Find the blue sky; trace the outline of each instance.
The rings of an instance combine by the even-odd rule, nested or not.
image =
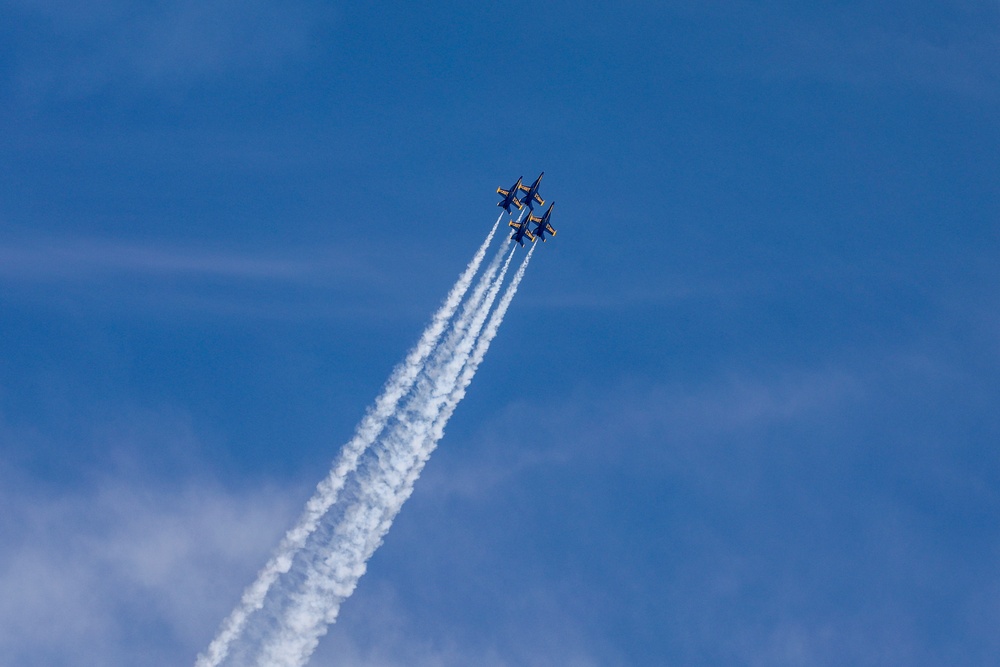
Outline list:
[[[994,2],[723,2],[322,4],[309,2],[87,3],[10,0],[0,4],[0,632],[0,652],[22,665],[173,665],[193,662],[274,546],[496,217],[494,189],[543,170],[558,237],[538,251],[496,342],[406,507],[311,662],[316,665],[982,665],[1000,660],[1000,464],[995,445],[1000,434],[1000,224],[1000,7]]]

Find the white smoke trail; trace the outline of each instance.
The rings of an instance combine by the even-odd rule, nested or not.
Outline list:
[[[431,430],[439,421],[442,408],[449,407],[449,417],[454,408],[448,403],[499,290],[514,253],[513,248],[498,275],[491,281],[489,291],[469,322],[467,331],[448,360],[426,373],[435,375],[409,402],[404,418],[399,418],[384,438],[376,442],[351,479],[352,500],[332,530],[329,542],[302,551],[305,561],[297,571],[298,582],[286,605],[278,614],[253,661],[261,667],[298,667],[306,662],[330,624],[336,620],[342,602],[350,596],[367,567],[367,561],[378,547],[412,489],[412,471],[422,457]],[[484,355],[486,347],[477,348]]]
[[[411,413],[415,410],[424,410],[429,403],[430,396],[440,391],[438,384],[447,368],[466,339],[471,328],[485,305],[487,310],[495,298],[495,294],[487,294],[487,290],[495,283],[500,264],[508,248],[507,244],[502,243],[493,259],[485,270],[452,324],[451,329],[439,344],[425,364],[424,370],[414,385],[413,395],[404,407],[394,417],[399,420],[427,417],[414,417]],[[482,326],[481,319],[478,326]]]
[[[417,381],[418,389],[427,383],[428,378],[437,375],[434,371],[442,362],[452,358],[456,347],[465,336],[476,314],[481,308],[488,288],[493,284],[498,270],[507,248],[506,244],[501,244],[495,255],[472,291],[471,296],[466,300],[445,339],[435,348],[431,357],[426,363],[428,370]]]
[[[444,433],[444,429],[458,405],[465,396],[468,388],[487,352],[519,287],[536,246],[533,244],[482,332],[475,342],[475,346],[461,370],[461,374],[441,408],[429,432],[417,451],[414,463],[399,488],[391,506],[396,508],[394,512],[383,517],[382,523],[373,533],[383,537],[388,531],[395,516],[412,493],[416,481]],[[381,538],[375,548],[381,543]]]
[[[400,507],[412,493],[414,485],[428,459],[444,434],[444,429],[457,406],[465,396],[468,388],[498,331],[506,313],[524,275],[536,245],[532,244],[522,263],[482,332],[476,341],[475,347],[440,411],[418,454],[417,460],[400,491],[396,504]],[[382,531],[386,532],[390,526],[386,525]],[[393,517],[388,517],[390,525]]]
[[[503,217],[501,212],[486,238],[448,294],[417,343],[410,351],[404,361],[395,367],[382,392],[360,422],[352,439],[344,446],[326,478],[319,483],[298,521],[285,535],[275,553],[258,574],[257,578],[244,592],[238,604],[227,618],[205,652],[197,657],[195,667],[216,667],[227,657],[231,645],[243,631],[251,614],[262,608],[268,592],[278,578],[289,571],[296,553],[301,550],[317,527],[322,517],[336,501],[348,474],[356,468],[360,456],[382,432],[391,416],[396,412],[399,402],[412,388],[428,357],[435,348],[448,323],[468,290]]]
[[[489,320],[481,336],[477,339],[475,347],[445,405],[435,422],[431,435],[431,440],[427,443],[431,449],[425,453],[429,456],[437,442],[443,437],[444,428],[458,404],[465,396],[467,390],[486,354],[492,341],[496,336],[506,313],[519,287],[536,246],[533,244]]]

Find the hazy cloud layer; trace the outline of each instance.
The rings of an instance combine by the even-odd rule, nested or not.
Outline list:
[[[965,462],[978,445],[941,442],[915,418],[922,403],[948,394],[965,371],[943,358],[910,352],[838,367],[761,374],[741,373],[688,387],[626,382],[549,398],[545,419],[526,430],[516,426],[527,406],[515,401],[470,437],[449,439],[344,614],[321,644],[312,664],[382,666],[651,664],[629,648],[632,634],[658,629],[676,661],[760,665],[929,664],[997,650],[992,628],[1000,613],[994,601],[1000,582],[991,557],[999,538],[992,528],[971,537],[946,525],[967,525],[999,503],[986,471]],[[307,485],[241,493],[224,490],[197,473],[181,483],[154,482],[126,467],[74,491],[38,487],[14,470],[5,475],[0,563],[0,648],[23,665],[185,664],[200,650],[291,519]],[[931,645],[925,634],[940,620],[961,627],[950,641]],[[126,439],[133,450],[158,442],[145,423]],[[454,619],[455,608],[465,609],[469,622]]]
[[[964,370],[943,358],[911,351],[827,369],[755,375],[742,373],[693,387],[621,383],[606,390],[547,397],[545,419],[517,429],[531,403],[515,403],[478,432],[479,443],[451,443],[453,459],[444,458],[446,468],[430,467],[417,508],[421,520],[451,522],[452,534],[471,529],[477,536],[433,545],[442,554],[454,553],[456,575],[437,574],[444,590],[453,578],[468,586],[491,587],[478,578],[520,560],[518,591],[529,590],[543,579],[563,609],[575,609],[572,622],[592,636],[648,612],[636,629],[660,626],[677,664],[827,665],[936,664],[971,655],[988,656],[998,649],[990,625],[1000,619],[1000,607],[992,600],[1000,581],[992,556],[1000,543],[1000,534],[990,528],[974,538],[962,532],[980,524],[1000,503],[991,487],[997,463],[986,438],[953,443],[920,418],[924,403],[948,400]],[[524,561],[537,547],[526,538],[558,543],[567,560],[558,564]],[[537,488],[564,489],[545,506],[522,503]],[[507,511],[513,515],[493,528],[475,528],[477,521]],[[952,628],[948,639],[927,636],[940,621]],[[597,593],[620,583],[620,597],[611,600]],[[627,664],[646,664],[640,654],[625,650]],[[997,429],[996,420],[979,419],[983,434]],[[635,541],[654,527],[659,538]],[[498,604],[512,614],[510,601]]]
[[[331,17],[328,9],[308,3],[277,3],[266,0],[210,0],[206,2],[152,3],[109,2],[95,4],[17,0],[8,11],[26,29],[19,35],[20,47],[15,63],[18,88],[33,97],[86,95],[113,86],[136,85],[152,93],[160,86],[182,88],[234,72],[253,76],[270,73],[307,50],[317,27]]]
[[[674,9],[679,13],[700,16],[710,15],[730,28],[718,34],[726,39],[724,48],[735,56],[729,65],[737,64],[741,72],[775,79],[830,80],[845,84],[865,86],[908,85],[943,93],[995,98],[1000,91],[1000,10],[994,2],[974,1],[955,3],[882,2],[876,5],[844,3],[810,7],[781,2],[751,3],[705,3],[695,7]]]
[[[172,665],[188,663],[248,574],[252,573],[291,514],[289,493],[273,489],[231,494],[209,484],[186,483],[177,486],[108,477],[85,491],[52,493],[50,489],[28,491],[11,496],[7,482],[2,500],[6,517],[0,554],[0,649],[12,665]]]
[[[61,308],[95,304],[105,311],[160,317],[183,313],[199,316],[234,318],[247,317],[282,320],[329,319],[358,316],[374,307],[364,298],[374,292],[395,291],[406,288],[386,275],[383,251],[356,244],[343,244],[338,247],[249,251],[219,247],[65,238],[0,240],[0,284],[6,288],[5,298],[15,303]],[[413,257],[416,271],[428,258]]]

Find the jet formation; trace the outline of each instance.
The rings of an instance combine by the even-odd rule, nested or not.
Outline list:
[[[509,190],[501,187],[496,190],[501,197],[501,201],[496,204],[512,215],[511,206],[522,212],[516,221],[512,220],[507,224],[515,230],[510,239],[524,246],[525,237],[533,243],[539,237],[544,243],[546,232],[551,236],[556,236],[556,231],[550,223],[554,201],[540,218],[534,215],[534,204],[541,206],[546,203],[539,193],[539,187],[544,173],[543,171],[531,186],[524,185],[520,176]],[[527,219],[522,220],[526,205],[529,212]],[[529,224],[535,224],[535,230],[530,229]],[[523,197],[519,199],[517,194],[524,193]]]

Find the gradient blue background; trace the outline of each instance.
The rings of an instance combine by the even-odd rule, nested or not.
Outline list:
[[[496,217],[494,189],[543,170],[559,236],[538,251],[496,342],[406,507],[311,665],[985,665],[1000,662],[1000,310],[1000,5],[993,1],[759,2],[330,3],[217,0],[150,3],[7,0],[0,7],[0,656],[17,665],[175,665],[193,662],[291,522],[393,367],[408,349]]]

